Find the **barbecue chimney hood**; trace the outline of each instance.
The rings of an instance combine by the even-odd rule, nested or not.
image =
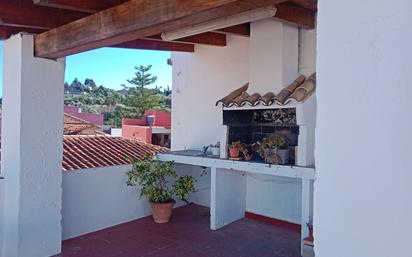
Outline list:
[[[250,92],[257,92],[261,93],[272,92],[277,94],[285,87],[295,80],[299,76],[298,71],[299,37],[299,28],[271,19],[266,19],[251,23],[250,50],[250,75],[249,88]]]

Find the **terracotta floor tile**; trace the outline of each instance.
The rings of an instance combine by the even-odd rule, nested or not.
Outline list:
[[[195,204],[175,209],[172,219],[169,224],[155,224],[151,217],[147,217],[72,239],[63,241],[62,246],[63,250],[59,257],[138,257],[227,257],[300,257],[300,236],[297,232],[245,218],[216,231],[209,230],[209,209]]]

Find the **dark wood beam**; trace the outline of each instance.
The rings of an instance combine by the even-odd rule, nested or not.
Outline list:
[[[83,12],[88,13],[94,13],[114,6],[128,1],[129,0],[33,0],[33,3],[38,5],[57,8],[65,9]]]
[[[225,28],[217,30],[216,32],[232,34],[249,37],[250,35],[250,23],[243,23],[245,24],[241,24]]]
[[[219,33],[209,32],[205,32],[207,33],[203,33],[195,35],[182,38],[175,40],[175,42],[189,43],[196,44],[200,44],[218,46],[226,46],[227,42],[226,37],[226,35]],[[149,39],[158,40],[162,40],[161,35],[159,34],[154,36],[148,37]]]
[[[297,5],[290,2],[287,2],[276,5],[277,9],[276,16],[275,14],[274,18],[279,20],[285,22],[304,28],[309,29],[314,29],[316,21],[316,13],[307,9]]]
[[[1,26],[0,24],[0,40],[4,40],[9,38],[10,36],[18,33],[20,32],[37,33],[45,31],[43,30],[36,29],[30,28],[17,27]]]
[[[58,9],[40,6],[38,6],[26,1],[19,1],[17,0],[14,2],[10,0],[0,0],[0,25],[30,28],[43,29],[49,29],[54,28],[81,18],[86,16],[87,14],[84,13]]]
[[[284,2],[283,0],[194,0],[190,1],[174,0],[132,0],[124,3],[46,32],[37,35],[35,39],[35,52],[36,56],[46,58],[56,58],[102,47],[115,45],[133,40],[155,35],[159,34],[163,32],[176,30],[180,28],[198,24],[250,10]]]
[[[119,44],[112,46],[113,47],[122,48],[135,49],[154,50],[169,51],[190,52],[194,52],[194,46],[193,44],[181,43],[164,41],[147,39],[138,39],[136,40]]]
[[[293,3],[300,6],[310,10],[314,12],[317,12],[317,0],[289,0]]]

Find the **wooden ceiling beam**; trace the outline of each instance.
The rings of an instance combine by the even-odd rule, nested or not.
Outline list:
[[[18,1],[14,2],[10,0],[0,0],[0,25],[9,26],[30,28],[43,29],[49,29],[54,28],[84,17],[88,14],[83,13],[40,6],[38,6],[26,1]]]
[[[223,33],[233,34],[242,36],[249,37],[250,35],[250,23],[243,23],[245,24],[241,24],[225,28],[217,30],[216,32]]]
[[[33,0],[33,4],[44,6],[64,9],[71,10],[88,13],[94,13],[114,6],[128,1],[129,0]]]
[[[226,46],[227,44],[226,36],[225,34],[210,32],[205,32],[207,33],[203,33],[178,39],[170,42],[178,42],[196,44],[200,44],[218,46]],[[160,34],[157,35],[148,37],[148,39],[159,40],[163,41]]]
[[[48,58],[57,58],[72,54],[107,46],[117,45],[129,41],[159,34],[166,31],[172,31],[181,28],[236,14],[250,10],[284,2],[283,0],[199,0],[185,1],[183,5],[181,0],[132,0],[116,6],[43,33],[37,35],[35,39],[35,55],[39,57]]]
[[[125,48],[132,49],[155,50],[167,51],[190,52],[194,52],[194,44],[181,43],[175,42],[164,41],[148,39],[139,39],[135,40],[119,44],[110,47]]]
[[[315,12],[317,12],[317,0],[290,0],[290,2],[291,2],[302,7],[312,11]]]
[[[35,33],[43,32],[45,30],[41,30],[32,28],[14,27],[4,26],[0,25],[0,40],[4,40],[9,38],[12,35],[16,34],[20,32]]]
[[[274,17],[275,19],[295,25],[303,28],[310,29],[314,29],[316,21],[316,13],[312,11],[297,5],[290,2],[287,2],[276,5],[277,9],[276,15]]]

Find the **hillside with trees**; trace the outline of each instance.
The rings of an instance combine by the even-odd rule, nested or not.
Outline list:
[[[122,84],[123,89],[119,90],[110,89],[102,85],[97,86],[93,79],[88,78],[82,83],[76,77],[69,85],[66,81],[64,85],[65,97],[65,105],[81,107],[83,112],[100,113],[104,114],[106,124],[115,127],[121,127],[121,118],[141,118],[146,110],[152,109],[159,110],[170,110],[171,106],[171,91],[169,87],[165,88],[154,86],[158,78],[150,73],[151,65],[145,66],[141,65],[135,68],[135,77],[125,80],[131,85],[126,85]]]

